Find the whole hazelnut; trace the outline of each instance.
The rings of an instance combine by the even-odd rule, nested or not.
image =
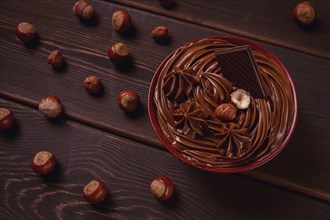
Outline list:
[[[54,69],[59,69],[63,67],[64,62],[64,58],[60,51],[59,50],[55,50],[51,52],[48,57],[48,63],[51,64]]]
[[[174,188],[172,181],[167,177],[165,176],[158,176],[151,182],[150,186],[150,190],[153,195],[157,198],[165,201],[166,200],[170,199],[173,194]]]
[[[95,204],[99,203],[104,200],[108,192],[107,188],[104,182],[100,180],[92,180],[88,184],[87,183],[83,189],[83,195],[86,200],[91,203]]]
[[[41,151],[37,153],[36,153],[32,160],[31,165],[31,167],[36,174],[43,175],[48,174],[54,171],[56,162],[55,157],[51,152],[45,151]]]
[[[118,96],[118,104],[121,109],[126,112],[132,112],[137,109],[138,105],[139,105],[140,101],[139,95],[135,92],[130,90],[122,90]]]
[[[170,39],[170,35],[168,31],[168,28],[165,26],[160,26],[156,27],[152,30],[151,35],[154,40],[159,43],[165,43]]]
[[[36,30],[33,24],[32,24],[28,22],[22,22],[18,24],[16,28],[16,34],[17,36],[22,42],[27,43],[35,39],[36,35]]]
[[[127,11],[123,9],[120,9],[116,11],[112,14],[112,27],[117,31],[122,32],[126,32],[132,29],[133,25],[132,20],[130,16]]]
[[[293,15],[297,22],[301,23],[299,24],[307,25],[313,23],[316,17],[316,14],[315,9],[311,2],[307,1],[302,1],[304,2],[299,2],[295,7],[293,13]]]
[[[215,113],[217,117],[221,119],[221,120],[230,121],[234,119],[235,119],[237,113],[237,109],[233,104],[229,103],[225,103],[221,104],[215,109]]]
[[[61,115],[63,110],[63,108],[62,104],[60,100],[57,96],[46,96],[40,101],[39,106],[39,111],[47,117],[50,118],[55,118]]]
[[[14,117],[13,112],[6,108],[0,108],[0,130],[5,130],[11,128],[14,122]]]
[[[90,1],[84,0],[78,0],[73,7],[73,13],[79,18],[85,20],[89,20],[93,17],[95,12],[93,6],[88,2]]]
[[[172,0],[159,0],[159,2],[164,8],[168,8],[172,6],[174,3],[174,1]]]
[[[129,59],[129,51],[128,47],[124,44],[120,42],[119,43],[115,43],[109,46],[108,50],[108,54],[110,61],[114,63],[115,64],[119,65],[124,63],[125,62]]]
[[[83,83],[83,86],[86,91],[91,94],[95,94],[94,95],[99,93],[101,89],[102,85],[100,78],[94,75],[93,75],[86,77],[86,78]]]
[[[242,89],[239,89],[232,93],[231,94],[231,100],[235,106],[239,109],[247,109],[249,107],[251,100],[250,94],[246,91]]]

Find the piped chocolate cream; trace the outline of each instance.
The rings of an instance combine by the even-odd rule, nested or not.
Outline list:
[[[208,167],[235,168],[256,161],[262,160],[282,145],[292,127],[295,113],[294,94],[289,79],[280,65],[270,57],[251,47],[251,52],[253,56],[261,78],[263,87],[267,92],[268,97],[251,95],[247,109],[238,109],[233,120],[225,120],[217,115],[220,111],[227,111],[226,107],[215,111],[218,106],[224,103],[233,103],[230,95],[242,88],[224,76],[224,69],[215,52],[239,46],[220,39],[202,39],[202,40],[182,46],[173,53],[160,70],[155,90],[154,99],[159,125],[169,143],[188,160],[197,166]],[[238,62],[236,66],[245,67]],[[245,68],[238,68],[241,72]]]

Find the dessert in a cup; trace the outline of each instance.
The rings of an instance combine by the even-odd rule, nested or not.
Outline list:
[[[237,37],[210,37],[189,43],[179,48],[167,57],[158,69],[152,81],[149,93],[149,115],[154,129],[161,142],[172,153],[180,159],[193,166],[206,170],[224,173],[240,172],[252,169],[265,163],[277,155],[287,144],[294,130],[297,118],[297,102],[294,86],[288,72],[278,59],[267,50],[252,42]]]

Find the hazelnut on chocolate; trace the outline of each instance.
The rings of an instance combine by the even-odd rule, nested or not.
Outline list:
[[[246,91],[242,89],[239,89],[232,93],[231,94],[231,101],[235,104],[238,109],[247,109],[250,104],[251,100],[250,98],[250,94]]]
[[[156,27],[152,30],[151,35],[154,40],[159,43],[164,43],[168,42],[170,38],[170,33],[169,35],[168,28],[165,26],[159,26],[157,27]]]
[[[229,121],[235,119],[237,113],[237,109],[233,104],[229,103],[222,103],[224,104],[220,104],[215,110],[215,113],[218,118],[222,120]]]

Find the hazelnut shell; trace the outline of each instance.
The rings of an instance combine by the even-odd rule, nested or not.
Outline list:
[[[159,43],[165,43],[170,40],[170,35],[168,31],[168,28],[165,26],[160,26],[156,27],[152,30],[151,35],[154,40]]]
[[[86,77],[86,78],[83,83],[83,86],[86,91],[91,94],[95,94],[94,95],[99,93],[102,87],[102,84],[100,78],[94,75],[93,75]]]
[[[22,42],[26,43],[31,42],[34,38],[35,40],[36,35],[36,31],[34,25],[28,22],[22,22],[18,24],[16,28],[16,35]]]
[[[307,25],[311,24],[315,21],[316,17],[316,12],[314,7],[312,3],[308,1],[302,1],[304,2],[299,2],[295,7],[293,12],[293,16],[296,21],[300,24],[303,25]]]
[[[12,127],[12,126],[14,122],[14,117],[13,112],[6,108],[0,108],[0,130],[6,130]]]
[[[40,101],[39,106],[39,111],[47,117],[50,118],[54,118],[58,117],[62,114],[63,110],[63,108],[62,104],[60,100],[57,96],[46,96]]]
[[[130,31],[133,27],[133,23],[131,18],[127,11],[123,9],[120,9],[116,11],[112,14],[112,26],[116,31],[121,32],[126,32]]]
[[[123,111],[128,112],[132,112],[136,110],[140,102],[140,100],[139,96],[136,92],[129,90],[124,90],[119,93],[117,101],[119,106]]]
[[[64,58],[60,51],[59,50],[55,50],[51,52],[48,57],[48,63],[51,64],[54,69],[59,69],[63,67],[64,63]]]
[[[108,51],[108,56],[111,62],[118,65],[125,63],[129,58],[130,54],[129,55],[129,50],[127,46],[125,44],[118,42],[119,43],[115,43],[109,46]]]
[[[41,151],[37,153],[36,153],[32,160],[31,165],[31,167],[36,174],[43,175],[48,174],[54,171],[56,163],[55,157],[51,152],[45,151]]]
[[[162,200],[165,201],[171,198],[173,194],[174,190],[173,182],[166,176],[158,176],[151,182],[150,186],[150,190],[153,195],[157,198]]]
[[[89,20],[93,17],[95,12],[93,7],[92,6],[89,2],[90,1],[84,0],[78,0],[73,7],[73,12],[75,15],[81,19],[85,20]]]
[[[101,180],[92,180],[88,184],[87,183],[83,189],[83,195],[86,200],[87,201],[93,204],[95,204],[99,203],[104,200],[107,195],[108,191],[106,186],[104,182]]]

